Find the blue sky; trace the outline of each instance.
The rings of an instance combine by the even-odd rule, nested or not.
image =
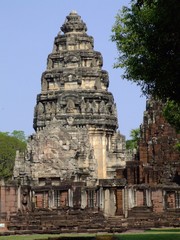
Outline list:
[[[0,0],[0,30],[1,34],[0,55],[0,81],[1,85],[0,104],[0,131],[12,132],[14,130],[23,130],[27,136],[33,133],[33,113],[37,95],[41,90],[41,74],[45,71],[46,67],[47,56],[52,50],[54,38],[58,33],[67,16],[72,10],[76,10],[86,24],[88,29],[87,33],[94,37],[94,49],[101,52],[104,64],[102,68],[108,71],[110,83],[109,91],[113,93],[117,106],[119,126],[119,130],[128,140],[131,129],[139,127],[143,120],[143,112],[145,109],[145,98],[141,96],[141,91],[136,85],[122,79],[123,70],[113,68],[117,54],[115,43],[110,41],[111,31],[112,27],[115,21],[115,16],[119,10],[123,5],[127,6],[130,0],[29,0]]]

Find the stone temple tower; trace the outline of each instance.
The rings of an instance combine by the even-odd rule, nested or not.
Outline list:
[[[110,215],[109,232],[130,228],[166,226],[178,226],[180,210],[180,176],[179,153],[173,149],[179,138],[175,131],[164,119],[162,113],[162,103],[152,100],[148,100],[141,132],[138,152],[133,158],[126,155],[124,136],[117,131],[118,126],[116,108],[112,94],[108,90],[108,72],[102,69],[103,63],[101,54],[93,49],[93,38],[86,33],[87,29],[85,24],[77,13],[73,11],[67,17],[61,28],[62,32],[58,34],[54,41],[53,51],[47,58],[47,68],[42,75],[41,84],[41,93],[38,95],[34,113],[34,124],[35,134],[29,137],[26,154],[19,153],[16,157],[14,171],[14,184],[12,192],[7,184],[7,191],[4,185],[0,186],[3,211],[8,212],[11,207],[13,213],[17,211],[20,220],[19,210],[28,211],[29,214],[22,215],[22,223],[18,225],[24,228],[25,219],[32,230],[31,217],[36,225],[40,219],[41,229],[62,229],[62,233],[66,229],[82,232],[86,229],[94,231],[107,231],[107,220]],[[128,222],[121,221],[122,216],[128,217]],[[34,218],[42,213],[46,213],[42,218]],[[107,217],[103,224],[102,214]],[[29,213],[38,210],[35,215]],[[95,221],[99,225],[94,225]]]
[[[103,61],[101,53],[94,50],[93,38],[86,33],[87,29],[86,25],[75,11],[72,11],[66,18],[65,22],[62,26],[60,31],[54,41],[53,51],[49,55],[47,61],[47,68],[42,75],[41,82],[41,92],[37,97],[37,102],[34,113],[34,128],[36,133],[30,137],[25,158],[17,156],[14,171],[14,175],[15,179],[23,179],[23,182],[30,181],[32,185],[44,185],[48,179],[55,185],[62,181],[82,181],[91,185],[95,183],[100,179],[114,179],[116,175],[116,169],[121,168],[125,166],[125,142],[124,137],[117,130],[118,126],[116,108],[112,94],[108,90],[109,81],[107,71],[102,69]]]

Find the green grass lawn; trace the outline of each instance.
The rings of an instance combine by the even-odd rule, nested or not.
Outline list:
[[[143,233],[133,233],[119,234],[115,235],[118,240],[180,240],[180,229],[155,229],[153,230],[146,231]],[[81,237],[93,236],[93,234],[85,235],[87,234],[82,235],[81,233],[80,235],[74,234],[67,234],[59,235],[55,234],[51,235],[43,234],[36,234],[34,235],[18,235],[4,236],[0,236],[0,240],[33,240],[37,239],[42,240],[48,239],[49,237],[53,238],[54,237],[66,236],[71,237],[79,236],[79,238],[82,239]]]
[[[34,240],[38,239],[41,240],[45,240],[49,238],[66,236],[70,237],[77,236],[81,237],[85,236],[83,237],[91,236],[95,236],[95,234],[77,234],[79,235],[75,234],[60,234],[62,235],[58,234],[34,234],[32,235],[18,235],[4,236],[0,236],[0,240]]]
[[[154,233],[150,234],[146,233],[148,234],[127,234],[118,235],[118,239],[121,240],[180,240],[180,234],[176,233]]]
[[[39,234],[37,234],[32,235],[18,235],[4,236],[0,236],[0,240],[7,240],[5,239],[10,240],[27,240],[42,239],[48,239],[48,237],[58,237],[61,235],[48,235],[44,234],[46,235],[42,234],[43,235]]]
[[[158,228],[160,229],[155,229],[145,230],[145,232],[152,232],[150,233],[155,232],[170,232],[168,233],[172,232],[175,232],[180,233],[180,228],[171,228],[173,229],[169,228]]]

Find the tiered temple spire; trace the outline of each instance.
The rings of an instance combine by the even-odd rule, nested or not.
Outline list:
[[[105,126],[113,131],[117,129],[118,123],[117,125],[116,106],[112,94],[108,91],[109,79],[107,71],[102,69],[103,61],[101,53],[94,50],[94,43],[93,38],[86,33],[87,28],[85,23],[82,21],[80,16],[73,10],[66,18],[66,20],[61,29],[65,34],[59,33],[55,39],[54,42],[53,52],[48,57],[46,71],[42,74],[41,91],[37,98],[37,103],[34,116],[34,126],[35,130],[44,128],[54,117],[59,120],[63,126],[68,125],[67,119],[71,119],[72,126],[88,126],[96,125],[96,127],[103,128]]]

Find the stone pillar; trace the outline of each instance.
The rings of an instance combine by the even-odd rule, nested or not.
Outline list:
[[[130,187],[130,188],[127,189],[128,193],[128,209],[129,209],[133,208],[136,204],[136,200],[135,202],[136,197],[136,193],[135,189]]]
[[[68,189],[68,205],[69,207],[73,207],[73,191],[70,189]]]
[[[126,186],[124,189],[124,212],[126,219],[128,216],[128,206],[129,202],[128,193],[129,190]]]
[[[105,216],[114,216],[116,211],[116,201],[114,189],[106,189],[105,192],[105,197],[104,212]]]
[[[34,191],[31,191],[31,195],[32,195],[31,201],[32,211],[34,211],[36,206],[36,202],[35,193]]]
[[[55,205],[55,199],[54,194],[54,190],[52,190],[52,202],[51,203],[53,208]]]
[[[101,211],[102,210],[104,209],[105,201],[104,195],[105,195],[104,191],[102,187],[100,187],[99,192],[99,200],[100,198],[99,202],[100,206],[99,205]]]
[[[51,189],[48,193],[48,202],[49,208],[52,208],[54,205],[54,190]]]
[[[143,205],[146,206],[147,206],[147,200],[146,189],[143,189]]]
[[[146,196],[147,206],[150,207],[152,206],[151,195],[151,189],[146,189]]]
[[[107,168],[106,163],[107,157],[106,146],[107,142],[106,144],[107,138],[106,140],[106,135],[107,134],[103,133],[102,138],[102,155],[103,169],[103,173],[102,178],[107,178]]]
[[[106,149],[106,134],[100,131],[93,129],[92,129],[88,132],[90,132],[90,140],[94,150],[94,155],[97,162],[97,167],[98,165],[97,172],[98,170],[97,175],[98,175],[97,178],[102,179],[106,179],[107,166],[106,165],[107,156]]]
[[[4,180],[1,180],[0,183],[0,213],[5,213],[6,211],[6,207],[5,203],[6,203],[5,191],[5,187]]]
[[[87,205],[87,193],[84,188],[81,192],[81,208],[84,209]]]

